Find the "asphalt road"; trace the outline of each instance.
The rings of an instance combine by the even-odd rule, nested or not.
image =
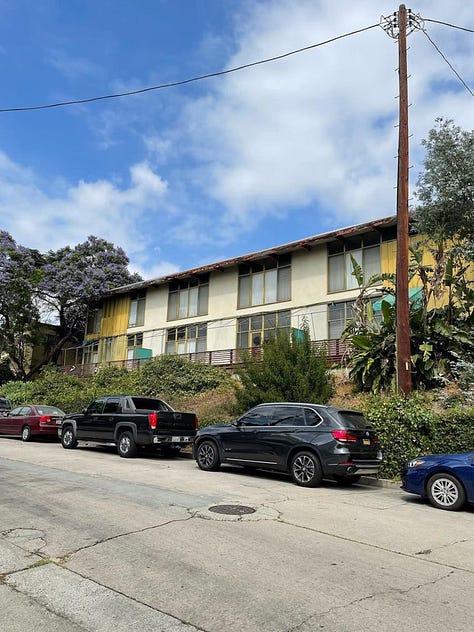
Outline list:
[[[358,485],[346,490],[329,482],[310,490],[296,487],[284,476],[259,472],[247,474],[236,468],[214,473],[202,473],[190,458],[165,459],[155,455],[129,460],[119,458],[112,449],[89,446],[69,452],[56,443],[23,443],[17,439],[0,438],[0,629],[5,632],[160,632],[312,632],[318,630],[334,632],[471,631],[474,606],[474,509],[456,513],[442,512],[398,489]],[[225,504],[252,507],[256,512],[240,516],[212,513],[208,508]]]

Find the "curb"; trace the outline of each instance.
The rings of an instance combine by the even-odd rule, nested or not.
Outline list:
[[[362,476],[359,483],[365,485],[369,486],[385,488],[400,489],[401,485],[401,480],[381,479],[373,478],[366,476]]]

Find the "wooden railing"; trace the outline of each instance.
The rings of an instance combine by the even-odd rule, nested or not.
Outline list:
[[[262,347],[254,347],[250,349],[234,349],[207,351],[191,353],[179,354],[179,356],[194,362],[199,362],[224,368],[231,369],[242,364],[242,358],[244,354],[250,353],[255,357],[260,357]],[[63,365],[58,367],[62,372],[81,377],[92,375],[97,372],[99,368],[106,367],[123,367],[132,370],[144,365],[152,360],[152,358],[142,358],[144,359],[112,361],[90,364]],[[347,349],[347,344],[339,339],[332,339],[321,341],[314,341],[313,345],[325,350],[326,351],[329,365],[340,362]]]

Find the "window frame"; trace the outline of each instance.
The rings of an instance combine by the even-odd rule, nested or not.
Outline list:
[[[275,337],[278,331],[287,331],[289,336],[291,333],[291,309],[278,311],[251,314],[237,318],[236,329],[236,349],[248,349],[261,346],[264,342],[272,337],[271,331]],[[271,327],[266,326],[266,320],[273,319],[275,316],[275,325]],[[288,324],[281,326],[279,322],[282,317],[288,317]],[[251,321],[261,319],[261,323],[260,328],[254,327]],[[248,322],[248,329],[240,328],[246,321]],[[248,344],[244,345],[240,343],[245,336]],[[259,335],[260,340],[257,342],[254,338]]]
[[[166,332],[165,351],[165,355],[184,355],[192,353],[202,353],[207,351],[207,346],[208,322],[202,322],[200,323],[190,323],[183,325],[168,328]],[[178,349],[180,343],[184,344],[185,350],[180,352]],[[190,351],[189,346],[193,341],[195,344],[195,349]],[[199,348],[199,341],[204,341],[204,349]],[[184,338],[178,338],[179,333],[184,330]],[[191,336],[190,333],[193,328],[195,331],[195,336]],[[174,347],[174,351],[169,350],[172,343]],[[205,335],[199,335],[204,329]],[[170,337],[173,332],[174,334],[174,339]]]
[[[138,290],[130,294],[130,299],[128,321],[128,328],[140,327],[144,325],[145,319],[147,291],[147,289],[142,290]],[[134,318],[132,321],[132,312],[134,312]]]
[[[240,264],[238,272],[237,309],[244,309],[257,306],[291,301],[291,282],[292,260],[291,253],[269,258],[247,264]],[[269,279],[275,277],[274,286],[274,295],[268,295]],[[284,279],[285,273],[288,273],[288,279]],[[287,287],[281,287],[287,283]],[[257,295],[261,295],[259,299]]]
[[[198,276],[177,280],[168,284],[168,291],[167,321],[172,321],[203,316],[207,315],[209,310],[209,294],[210,278],[209,274],[196,275]],[[190,308],[195,306],[195,312]]]
[[[352,274],[352,266],[351,255],[355,257],[356,253],[360,253],[361,261],[361,266],[365,281],[373,274],[381,274],[381,253],[382,235],[375,230],[369,233],[353,236],[340,241],[328,242],[327,247],[327,294],[333,294],[339,292],[354,290],[358,288],[357,282],[355,278]],[[377,249],[379,254],[378,259],[379,269],[377,273],[371,273],[366,277],[366,265],[365,261],[366,253]],[[343,286],[332,289],[331,279],[336,275],[336,271],[331,272],[331,263],[338,259],[342,261],[341,277],[343,281]],[[374,236],[378,235],[378,241],[374,244]],[[353,285],[349,282],[353,279]]]

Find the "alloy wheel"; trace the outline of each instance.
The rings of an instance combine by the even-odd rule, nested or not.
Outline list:
[[[438,478],[433,483],[431,487],[431,493],[435,501],[441,506],[446,507],[450,507],[458,501],[459,495],[458,489],[454,482],[446,478]]]
[[[309,456],[305,455],[299,455],[295,460],[293,464],[293,470],[294,476],[297,481],[301,483],[307,483],[312,480],[315,474],[315,465],[313,460]]]
[[[200,447],[198,456],[199,462],[202,466],[206,468],[210,467],[213,463],[215,458],[215,451],[212,445],[205,443]]]

